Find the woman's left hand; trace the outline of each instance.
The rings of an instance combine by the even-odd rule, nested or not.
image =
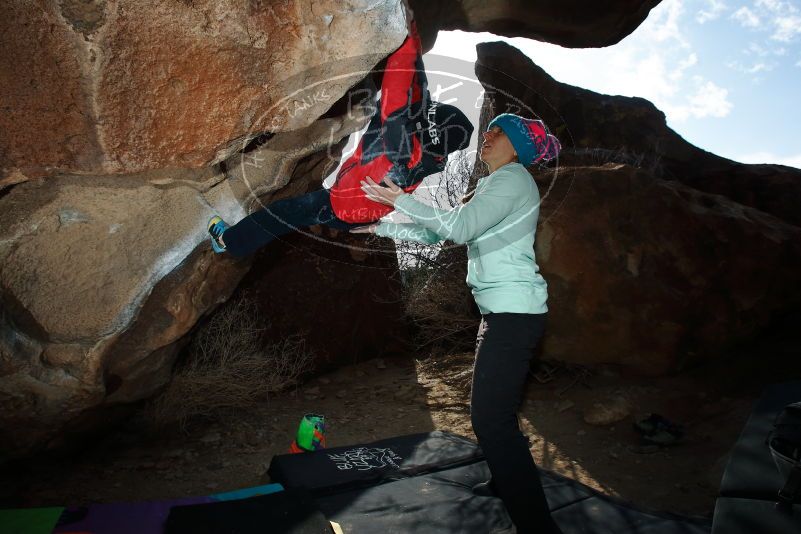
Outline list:
[[[368,199],[387,205],[394,207],[395,200],[405,192],[393,182],[388,176],[383,179],[383,183],[386,184],[386,187],[375,182],[367,175],[361,182],[361,187]]]

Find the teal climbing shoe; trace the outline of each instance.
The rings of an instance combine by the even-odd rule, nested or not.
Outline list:
[[[226,248],[220,239],[228,226],[222,219],[221,217],[215,215],[209,220],[207,229],[210,235],[213,251],[218,254],[224,252]]]

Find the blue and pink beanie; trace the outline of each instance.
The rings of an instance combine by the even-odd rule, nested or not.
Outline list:
[[[495,126],[500,127],[510,140],[518,156],[519,162],[525,166],[535,163],[544,163],[558,156],[561,146],[557,138],[549,133],[541,120],[527,119],[514,114],[506,113],[496,116],[489,124],[487,130]]]

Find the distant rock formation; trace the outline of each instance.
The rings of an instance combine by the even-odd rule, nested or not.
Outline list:
[[[536,244],[537,260],[549,285],[549,324],[544,346],[544,356],[584,363],[618,363],[645,373],[659,374],[716,357],[753,336],[783,314],[801,309],[801,217],[797,209],[801,195],[801,170],[777,165],[748,165],[729,161],[694,147],[666,126],[664,115],[645,99],[603,95],[557,82],[518,50],[504,43],[480,43],[476,72],[488,95],[486,116],[508,111],[542,117],[564,145],[557,169],[535,173],[543,199]]]

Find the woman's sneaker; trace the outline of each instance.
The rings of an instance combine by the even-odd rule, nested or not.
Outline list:
[[[228,226],[220,217],[215,215],[209,220],[207,228],[211,239],[212,247],[215,253],[223,253],[226,249],[225,245],[222,243],[221,238]]]

